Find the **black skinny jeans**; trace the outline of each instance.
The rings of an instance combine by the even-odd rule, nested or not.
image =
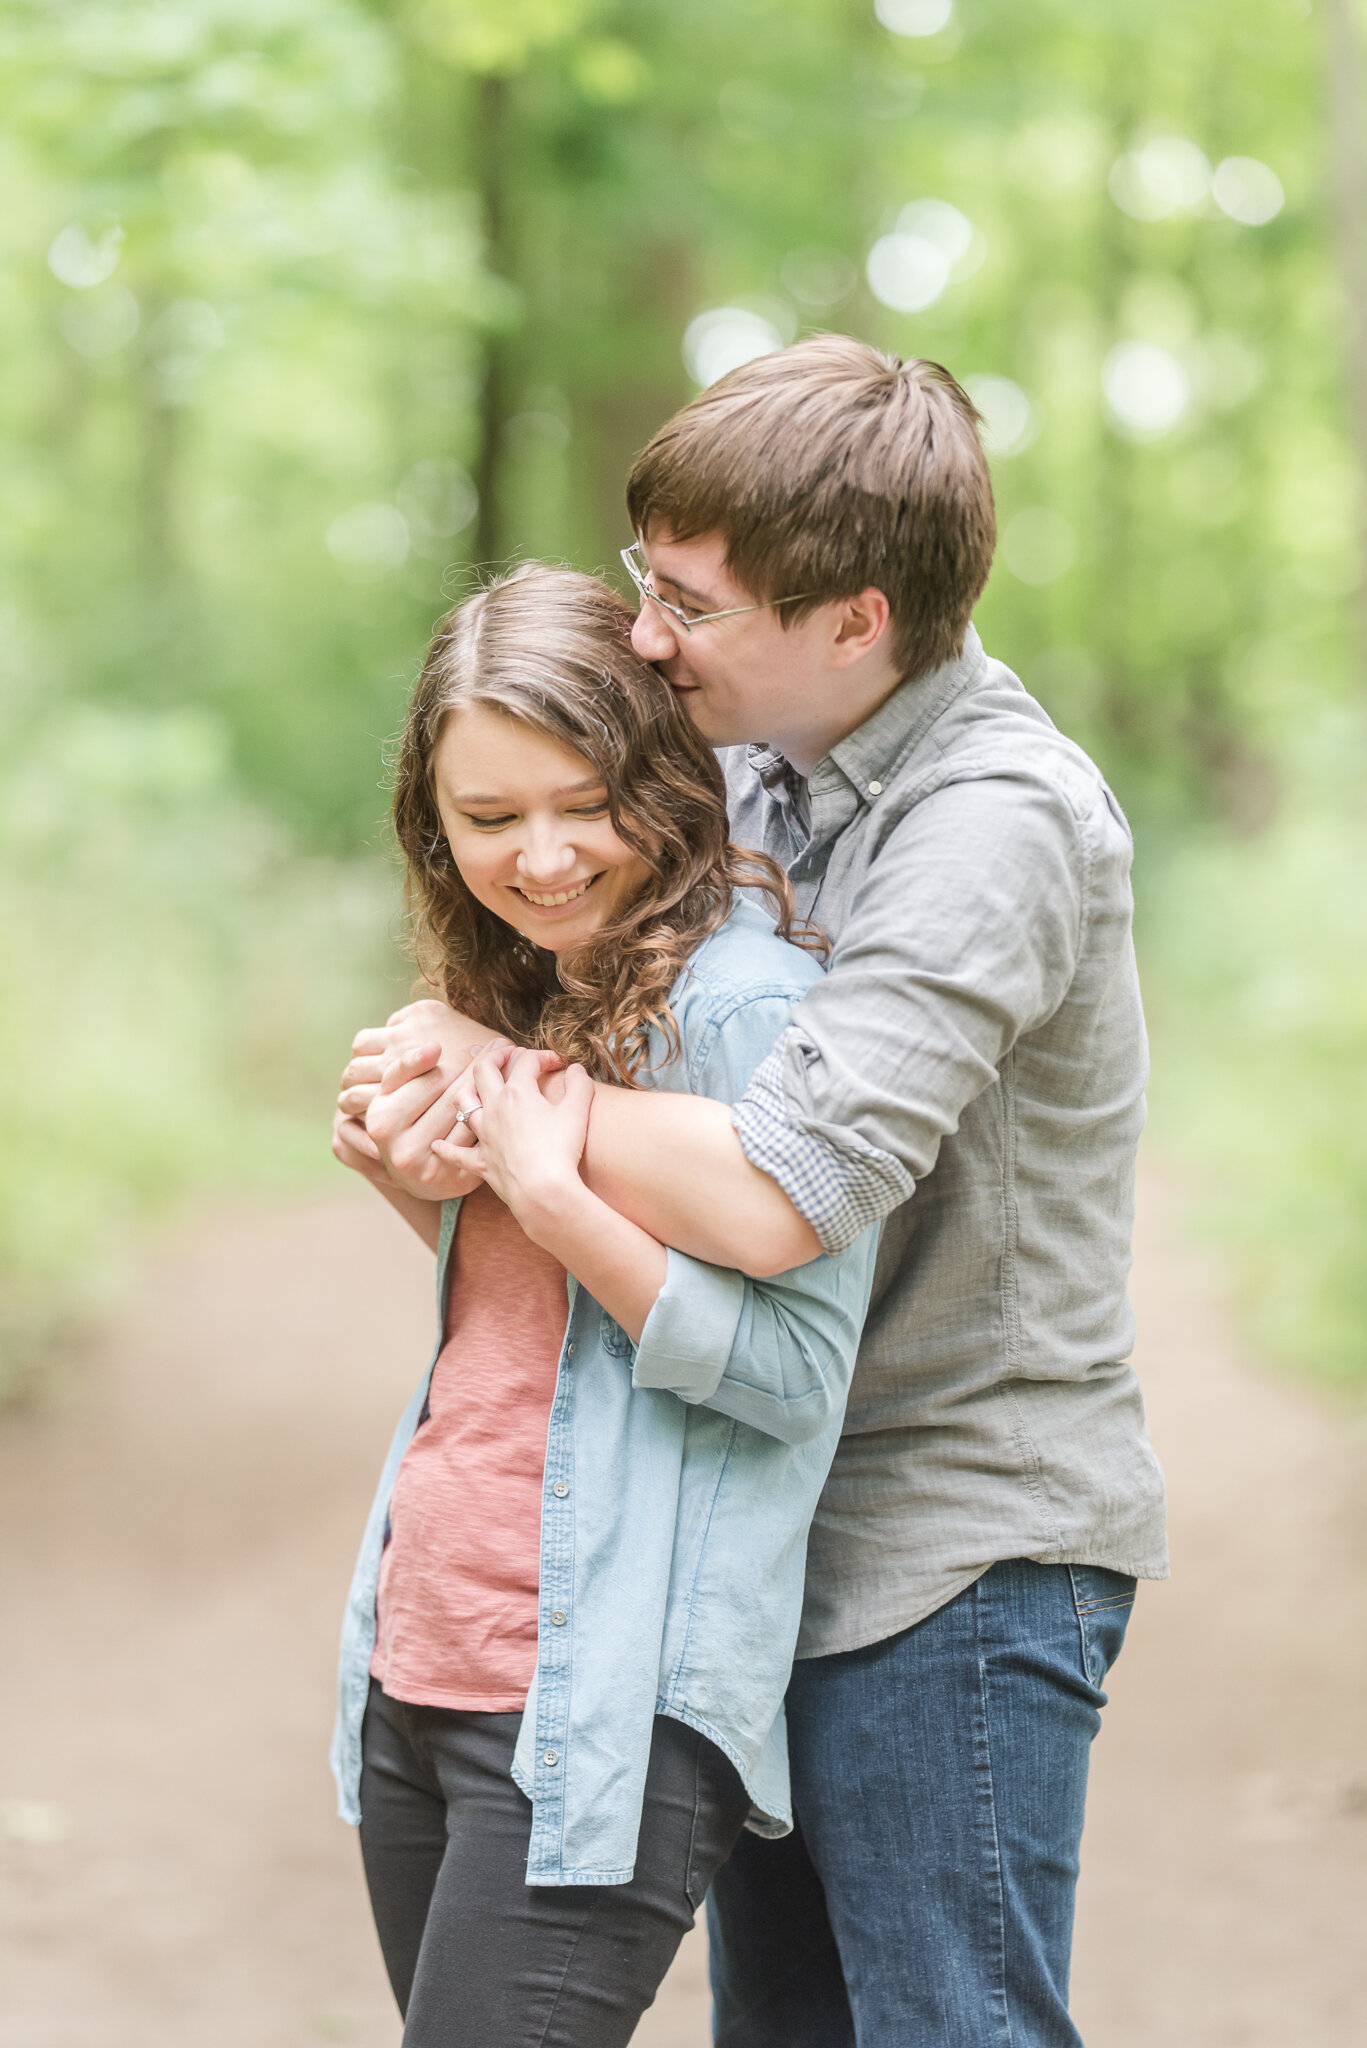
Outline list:
[[[750,1804],[738,1774],[725,1755],[696,1731],[662,1716],[655,1722],[634,1877],[624,1886],[527,1886],[525,1877],[532,1807],[509,1774],[521,1716],[457,1711],[395,1702],[372,1680],[363,1734],[361,1847],[372,1906],[389,1978],[405,2021],[404,2048],[625,2048],[656,1991],[709,1885],[740,1834]]]

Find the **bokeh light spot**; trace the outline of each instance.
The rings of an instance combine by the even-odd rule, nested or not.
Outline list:
[[[963,386],[983,418],[983,442],[989,454],[1004,458],[1016,455],[1032,444],[1037,434],[1037,419],[1029,398],[1019,385],[1000,375],[983,374],[966,378]]]
[[[783,347],[783,337],[773,322],[744,307],[729,306],[704,311],[690,322],[683,339],[683,358],[692,380],[704,389],[732,370]]]
[[[898,213],[896,231],[879,237],[867,257],[866,274],[870,288],[881,303],[898,312],[917,312],[936,302],[956,275],[967,275],[979,265],[985,245],[961,210],[942,200],[929,198],[912,201]]]
[[[1282,211],[1285,201],[1283,187],[1275,172],[1265,163],[1250,157],[1235,156],[1224,159],[1216,168],[1212,182],[1212,193],[1216,203],[1226,215],[1243,224],[1253,226],[1266,224]]]
[[[1212,184],[1209,160],[1196,144],[1185,137],[1165,134],[1152,136],[1138,148],[1119,157],[1113,165],[1108,180],[1110,193],[1117,206],[1134,218],[1151,222],[1166,218],[1179,211],[1192,211],[1203,203]]]
[[[869,254],[865,268],[869,286],[879,302],[897,312],[915,312],[928,307],[941,297],[949,282],[951,264],[943,251],[923,236],[899,232],[878,238]]]
[[[897,224],[898,232],[922,237],[941,250],[955,275],[967,274],[962,267],[974,248],[976,232],[972,222],[957,208],[943,200],[928,198],[911,202],[900,211]]]
[[[74,222],[62,229],[54,239],[47,253],[47,267],[61,283],[78,290],[90,289],[111,277],[119,262],[124,230],[115,223],[93,240],[82,223]]]
[[[1110,351],[1103,364],[1102,381],[1106,401],[1116,423],[1135,437],[1156,438],[1171,430],[1187,414],[1192,396],[1190,377],[1181,362],[1167,350],[1146,341],[1132,340],[1121,343]]]
[[[954,0],[875,0],[875,13],[879,22],[893,33],[907,38],[921,38],[937,34],[950,24],[954,8]]]

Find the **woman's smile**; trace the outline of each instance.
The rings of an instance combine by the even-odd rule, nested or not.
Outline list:
[[[554,738],[488,705],[475,703],[453,709],[433,755],[434,779],[438,808],[449,847],[466,888],[489,911],[548,951],[567,950],[583,943],[621,914],[649,881],[648,865],[616,834],[605,784],[591,762]]]
[[[536,891],[526,884],[516,883],[510,885],[528,902],[537,908],[545,910],[563,907],[582,898],[601,876],[601,870],[599,874],[591,875],[579,882],[568,884],[554,892]]]

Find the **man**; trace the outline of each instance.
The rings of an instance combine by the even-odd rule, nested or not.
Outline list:
[[[658,1237],[696,1256],[757,1273],[784,1270],[884,1219],[879,1266],[843,1438],[811,1535],[806,1608],[788,1708],[797,1832],[781,1843],[745,1838],[711,1895],[717,2042],[726,2048],[1059,2048],[1079,2040],[1066,2011],[1071,1926],[1088,1752],[1138,1576],[1163,1576],[1162,1485],[1127,1356],[1133,1336],[1125,1289],[1146,1054],[1130,934],[1129,831],[1099,773],[980,644],[970,622],[995,543],[991,488],[970,402],[944,370],[829,336],[756,361],[711,387],[663,428],[636,462],[627,490],[637,545],[626,556],[643,598],[633,643],[666,677],[727,766],[734,837],[783,861],[803,911],[834,941],[830,967],[738,1105],[600,1088],[583,1169],[599,1193]],[[446,1085],[480,1028],[422,1004],[358,1043],[337,1140],[339,1155],[431,1199],[447,1170],[429,1148],[455,1115]],[[344,1112],[369,1112],[369,1139]]]

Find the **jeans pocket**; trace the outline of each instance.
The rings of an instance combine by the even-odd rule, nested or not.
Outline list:
[[[1122,1647],[1136,1591],[1136,1580],[1129,1575],[1098,1566],[1068,1565],[1080,1635],[1085,1673],[1091,1685],[1100,1690]]]

